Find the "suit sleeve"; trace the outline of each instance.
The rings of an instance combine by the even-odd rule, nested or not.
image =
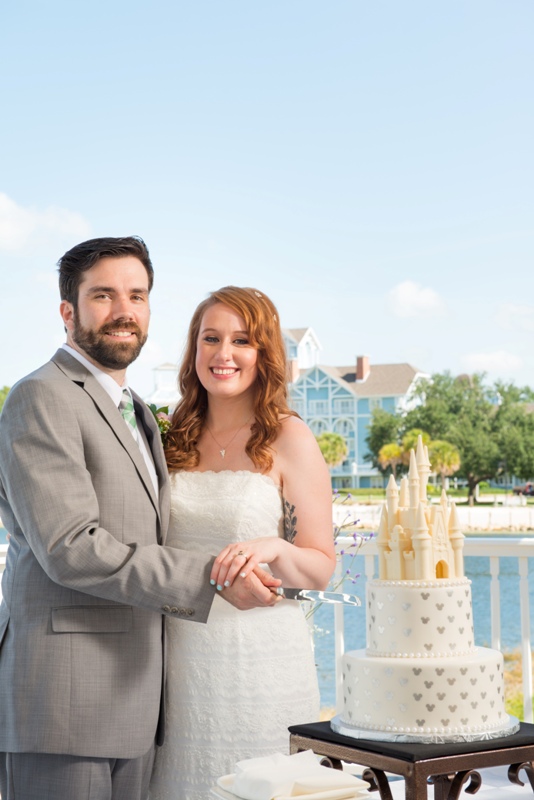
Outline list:
[[[0,510],[4,523],[10,532],[26,541],[45,573],[56,583],[95,596],[161,613],[168,613],[173,606],[188,609],[186,619],[203,622],[207,620],[214,593],[208,581],[213,557],[156,544],[155,525],[144,525],[142,513],[138,515],[138,530],[132,530],[126,543],[101,525],[102,512],[95,487],[95,475],[86,463],[88,442],[96,449],[98,461],[98,450],[88,435],[79,406],[70,402],[63,384],[28,378],[19,383],[9,394],[0,417]],[[116,515],[125,514],[128,501],[117,480]],[[103,463],[104,452],[101,458],[104,478],[112,474],[113,465]],[[140,482],[131,491],[145,492]],[[133,499],[138,503],[143,503],[143,495]],[[116,468],[118,477],[122,464],[118,461]],[[111,479],[110,493],[115,490]],[[98,423],[105,425],[100,415]]]

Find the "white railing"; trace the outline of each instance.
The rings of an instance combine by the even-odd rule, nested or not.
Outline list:
[[[489,557],[491,582],[490,586],[491,647],[501,650],[501,622],[500,557],[516,557],[518,561],[521,633],[523,707],[524,721],[533,722],[532,700],[533,696],[532,665],[532,651],[530,631],[529,578],[528,557],[534,557],[534,538],[504,537],[466,537],[464,545],[464,554],[466,558],[466,572],[468,572],[468,560],[470,556]],[[344,620],[343,605],[336,605],[334,609],[336,708],[341,712],[342,704],[342,684],[341,657],[344,652]],[[377,548],[375,540],[371,540],[362,547],[361,553],[365,559],[365,571],[367,580],[373,578],[376,573],[376,564]],[[350,544],[354,540],[349,537],[339,537],[338,541],[341,546]],[[342,563],[338,562],[335,583],[342,579]]]

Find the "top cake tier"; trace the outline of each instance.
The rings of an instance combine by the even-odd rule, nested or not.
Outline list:
[[[470,581],[466,578],[448,580],[422,581],[395,581],[371,580],[366,586],[367,602],[367,654],[371,656],[431,658],[455,657],[472,653],[474,649],[474,640]]]
[[[464,574],[463,552],[464,542],[455,505],[449,503],[444,491],[437,506],[427,501],[427,485],[430,468],[428,453],[419,435],[417,451],[411,450],[409,473],[401,479],[400,491],[392,475],[386,489],[386,502],[383,507],[376,541],[378,552],[379,578],[383,580],[445,580],[462,578]]]

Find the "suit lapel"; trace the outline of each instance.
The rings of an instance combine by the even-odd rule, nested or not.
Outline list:
[[[81,363],[64,350],[59,349],[52,360],[69,378],[80,385],[91,397],[98,409],[133,462],[156,510],[160,518],[160,506],[144,459],[140,449],[111,398],[94,377]],[[148,436],[153,455],[156,461],[152,430],[152,442],[149,432],[151,427],[147,425],[144,413],[142,413],[143,423]],[[145,405],[139,397],[135,395],[136,405],[136,411],[142,411],[141,407]],[[156,469],[161,482],[161,472],[160,467],[156,462]],[[157,426],[154,420],[154,426],[157,431]]]
[[[167,530],[167,521],[169,516],[170,506],[170,491],[168,471],[159,429],[152,413],[145,402],[133,391],[132,392],[136,414],[144,428],[150,450],[152,454],[159,483],[159,507],[161,519],[161,523],[162,541],[164,542]]]

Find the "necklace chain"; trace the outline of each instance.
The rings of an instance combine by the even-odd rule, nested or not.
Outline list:
[[[211,430],[206,423],[206,428],[217,445],[218,446],[220,455],[224,460],[226,451],[230,445],[237,436],[240,431],[250,422],[254,415],[251,415],[245,422],[243,425],[238,428],[224,448],[216,438]]]

